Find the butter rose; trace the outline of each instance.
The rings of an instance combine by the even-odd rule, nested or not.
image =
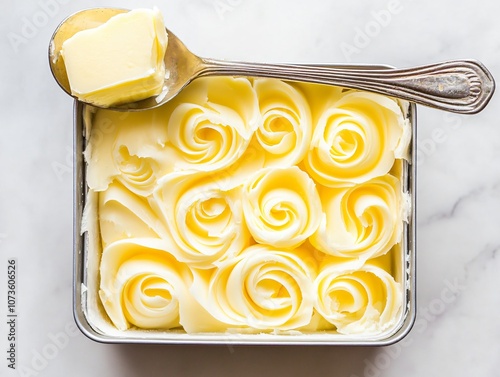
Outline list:
[[[255,133],[252,143],[264,153],[265,166],[289,167],[298,163],[302,160],[309,147],[312,134],[312,127],[311,114],[307,100],[300,91],[288,83],[274,79],[255,79],[253,84],[258,98],[262,121]]]
[[[250,236],[245,225],[241,203],[241,186],[235,186],[231,179],[221,174],[208,174],[200,172],[179,172],[167,175],[158,181],[158,186],[153,195],[154,205],[161,214],[172,241],[171,250],[179,260],[197,268],[212,268],[218,261],[237,254],[249,244]]]
[[[338,332],[344,334],[379,334],[395,325],[402,308],[403,292],[400,284],[395,281],[392,275],[375,264],[367,263],[359,268],[356,262],[340,262],[334,258],[321,265],[321,270],[314,282],[316,296],[315,309],[329,322],[336,326]]]
[[[314,299],[313,284],[316,274],[316,262],[307,249],[285,250],[266,245],[257,244],[246,249],[239,255],[225,261],[210,274],[195,274],[195,280],[192,287],[191,292],[209,313],[220,321],[234,327],[249,327],[262,330],[287,330],[299,328],[310,323],[313,312],[313,303]]]
[[[175,170],[186,170],[213,171],[227,167],[236,161],[245,151],[260,121],[260,116],[256,94],[247,78],[216,77],[197,79],[185,88],[176,98],[166,104],[167,112],[168,152],[173,160]]]
[[[188,300],[189,293],[188,288],[193,279],[190,270],[184,265],[178,262],[168,251],[168,246],[163,240],[146,238],[138,238],[114,242],[104,249],[100,267],[100,297],[106,312],[113,323],[120,330],[126,330],[132,326],[136,326],[144,329],[168,329],[180,326],[180,305],[183,300]]]
[[[402,237],[403,222],[406,203],[403,198],[399,180],[388,174],[354,186],[345,188],[329,188],[323,187],[319,190],[324,213],[320,224],[317,230],[309,239],[314,246],[325,253],[335,256],[353,258],[357,258],[364,261],[387,253]]]
[[[346,186],[356,183],[361,183],[389,172],[396,158],[402,158],[406,157],[411,131],[408,120],[404,115],[404,111],[397,101],[388,97],[373,93],[353,91],[348,91],[320,116],[314,129],[310,149],[304,160],[305,168],[314,180],[323,185],[331,187]]]
[[[272,245],[278,247],[296,247],[316,231],[322,214],[320,198],[314,182],[305,172],[295,166],[288,168],[265,168],[256,173],[244,187],[242,195],[243,210],[249,231],[257,242]]]

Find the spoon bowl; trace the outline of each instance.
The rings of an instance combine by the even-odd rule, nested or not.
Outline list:
[[[338,86],[375,92],[443,110],[458,113],[477,113],[486,106],[494,93],[495,83],[491,74],[482,63],[474,60],[459,60],[402,69],[379,69],[369,70],[337,65],[291,64],[269,64],[223,61],[198,57],[187,49],[180,39],[167,29],[168,43],[164,59],[166,71],[164,87],[160,94],[143,100],[112,107],[111,110],[126,111],[141,111],[157,107],[167,102],[177,95],[185,86],[198,77],[218,75],[223,76],[265,77],[293,81],[299,81]],[[71,95],[71,90],[63,60],[60,53],[63,42],[79,31],[99,26],[114,16],[129,10],[114,8],[95,8],[77,12],[63,21],[54,32],[49,47],[49,64],[54,77],[64,91]]]
[[[151,109],[157,107],[166,102],[178,94],[180,90],[190,82],[186,77],[199,70],[202,64],[202,59],[191,53],[180,40],[172,32],[167,29],[168,41],[167,50],[164,58],[166,73],[164,89],[159,95],[134,102],[111,107],[112,110],[135,111]],[[128,12],[130,10],[117,8],[92,8],[77,12],[62,21],[53,34],[49,47],[49,63],[52,74],[58,84],[66,93],[75,98],[71,90],[64,61],[60,53],[64,42],[80,31],[97,27],[119,14]]]

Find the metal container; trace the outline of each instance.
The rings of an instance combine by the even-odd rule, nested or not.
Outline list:
[[[82,217],[87,198],[86,169],[83,153],[86,143],[84,118],[86,105],[75,100],[74,109],[74,259],[73,284],[73,310],[77,325],[86,336],[95,341],[107,343],[170,344],[193,344],[292,345],[345,345],[374,346],[389,345],[399,341],[407,335],[414,324],[416,313],[416,265],[415,261],[416,239],[415,229],[416,189],[416,105],[410,104],[409,115],[412,131],[412,139],[410,147],[410,163],[404,162],[402,187],[411,199],[410,216],[404,226],[400,264],[397,268],[398,279],[402,284],[404,297],[403,312],[398,323],[390,332],[374,336],[332,334],[323,332],[294,335],[262,334],[211,333],[203,334],[188,334],[178,331],[136,331],[132,330],[121,332],[117,330],[110,333],[101,330],[91,317],[89,310],[88,278],[97,266],[89,265],[89,242],[87,233],[82,234]],[[357,69],[373,69],[390,68],[386,66],[359,65]]]

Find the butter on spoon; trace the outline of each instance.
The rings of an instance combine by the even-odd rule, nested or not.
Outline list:
[[[202,58],[191,53],[173,33],[166,29],[168,37],[168,45],[164,56],[165,78],[161,92],[140,100],[129,98],[131,102],[111,104],[107,106],[94,101],[94,105],[100,107],[109,107],[114,110],[139,111],[157,107],[175,97],[183,87],[197,77],[217,75],[235,76],[266,77],[295,81],[301,81],[345,87],[375,92],[443,110],[459,113],[477,113],[487,105],[495,89],[494,79],[489,71],[479,62],[472,60],[460,60],[403,69],[366,69],[336,65],[262,64],[255,63],[233,62]],[[55,31],[50,43],[49,52],[49,62],[54,78],[67,93],[78,98],[71,90],[67,69],[61,55],[62,43],[80,31],[95,27],[107,21],[114,16],[128,11],[123,9],[105,8],[98,8],[80,11],[63,21]],[[133,30],[127,30],[124,23],[124,31],[132,34]],[[83,96],[80,101],[89,102]],[[125,85],[124,90],[129,90]]]
[[[108,107],[133,102],[158,95],[162,92],[165,79],[165,68],[164,59],[168,38],[161,13],[156,9],[139,9],[118,14],[101,25],[77,32],[60,43],[59,55],[55,56],[64,62],[61,68],[65,69],[71,94],[82,101],[101,107]],[[101,11],[96,10],[92,15],[97,14],[108,13],[105,9]],[[64,25],[74,25],[69,19]]]

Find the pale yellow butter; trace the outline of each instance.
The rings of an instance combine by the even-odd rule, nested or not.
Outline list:
[[[164,57],[167,46],[168,38],[161,13],[156,9],[139,9],[114,16],[105,23],[95,28],[79,32],[64,42],[61,51],[66,68],[72,94],[83,101],[104,107],[136,101],[160,94],[163,87],[165,72]]]
[[[206,77],[195,80],[173,100],[151,111],[127,113],[98,109],[91,122],[89,143],[85,152],[89,198],[84,224],[94,224],[89,233],[94,244],[89,253],[91,278],[87,295],[99,309],[89,310],[93,317],[99,315],[109,332],[131,330],[130,334],[147,337],[178,334],[181,327],[189,334],[206,332],[233,335],[243,339],[250,334],[340,334],[353,337],[379,335],[394,330],[403,317],[405,294],[402,234],[408,209],[407,193],[403,191],[403,162],[411,135],[411,127],[406,115],[407,104],[378,94],[327,88],[313,84],[290,84],[279,80],[224,77]]]

